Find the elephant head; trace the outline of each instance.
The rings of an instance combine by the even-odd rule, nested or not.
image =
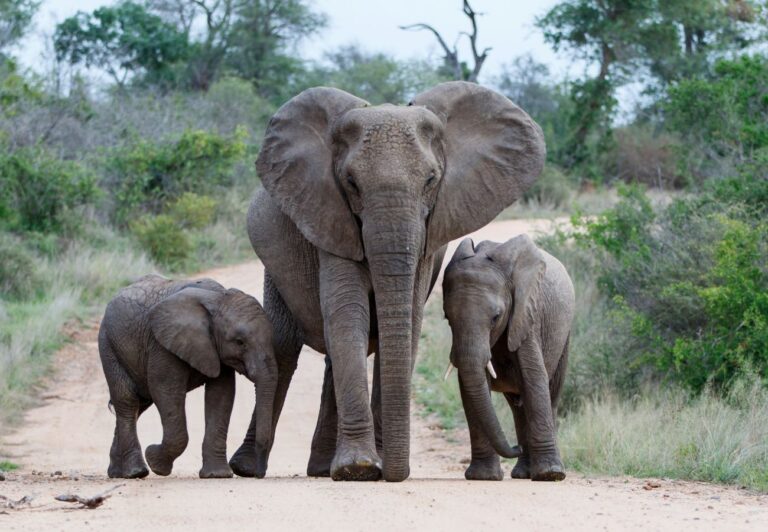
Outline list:
[[[510,352],[516,352],[532,330],[541,291],[541,282],[546,270],[546,259],[528,235],[520,235],[503,244],[484,242],[476,249],[471,239],[467,238],[462,241],[446,269],[443,282],[445,314],[451,326],[453,338],[450,361],[457,369],[472,411],[479,421],[483,431],[494,448],[500,455],[511,458],[519,456],[520,452],[508,444],[497,418],[491,400],[487,372],[496,377],[491,360],[491,347],[500,340],[505,331],[507,347]]]
[[[357,261],[367,261],[372,280],[378,325],[378,354],[381,358],[382,414],[384,458],[383,477],[388,480],[402,480],[408,476],[410,379],[413,353],[413,306],[423,304],[414,300],[415,278],[420,259],[430,256],[447,242],[483,226],[524,193],[540,173],[546,154],[541,129],[528,115],[503,96],[472,83],[449,81],[419,95],[407,106],[370,106],[359,98],[334,88],[315,88],[304,91],[279,109],[269,124],[256,166],[266,190],[312,244],[331,254]]]
[[[221,363],[247,376],[256,385],[259,425],[256,429],[256,443],[258,448],[268,448],[270,441],[272,410],[277,381],[277,365],[273,347],[272,326],[261,306],[256,299],[236,289],[222,290],[210,290],[190,286],[179,291],[153,306],[149,315],[153,336],[166,349],[209,378],[215,378],[219,375]]]

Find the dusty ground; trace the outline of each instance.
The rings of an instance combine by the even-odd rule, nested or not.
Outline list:
[[[627,478],[586,478],[572,473],[563,483],[535,483],[507,478],[502,482],[472,483],[463,480],[463,471],[470,449],[464,435],[458,434],[459,444],[450,444],[415,411],[412,424],[411,479],[403,483],[336,483],[326,479],[307,479],[304,474],[319,400],[323,366],[323,357],[309,350],[302,354],[280,422],[267,479],[198,480],[203,424],[203,390],[191,392],[186,403],[191,443],[167,479],[151,475],[144,480],[114,481],[105,476],[114,420],[107,408],[107,390],[99,364],[96,343],[97,321],[79,326],[71,343],[57,355],[58,373],[49,381],[41,406],[29,412],[22,427],[11,434],[0,434],[0,448],[22,468],[0,483],[0,529],[5,530],[238,530],[250,525],[266,530],[392,530],[421,528],[449,530],[475,530],[487,527],[575,530],[622,529],[671,530],[768,530],[768,499],[742,490],[688,482],[639,480]],[[260,296],[263,271],[259,263],[255,262],[203,273],[228,286],[235,286]],[[241,378],[230,431],[229,448],[233,452],[246,429],[253,402],[252,387]],[[500,241],[526,230],[545,229],[550,223],[512,221],[493,224],[475,238]],[[53,496],[68,493],[91,496],[116,487],[108,500],[96,510],[80,510],[73,504],[55,501]],[[139,435],[143,446],[160,441],[160,421],[153,407],[139,421]],[[2,496],[12,501],[31,495],[31,502],[12,510]]]

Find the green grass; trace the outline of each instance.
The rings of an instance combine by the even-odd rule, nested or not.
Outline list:
[[[1,461],[0,462],[0,471],[12,471],[18,469],[19,467],[18,465],[14,463],[7,460],[3,460]]]
[[[732,396],[723,399],[708,392],[692,400],[680,391],[649,390],[640,397],[630,400],[622,399],[614,393],[606,393],[597,398],[586,400],[581,408],[562,420],[559,432],[560,444],[566,466],[580,472],[643,477],[664,477],[734,484],[768,492],[768,392],[756,383],[741,387],[741,397]]]

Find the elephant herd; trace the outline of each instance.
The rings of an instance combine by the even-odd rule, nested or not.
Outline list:
[[[470,82],[447,82],[418,95],[407,106],[373,105],[341,90],[322,87],[306,90],[283,105],[270,120],[257,162],[261,182],[246,218],[250,242],[265,268],[263,307],[252,297],[209,280],[175,282],[151,275],[122,290],[107,308],[99,336],[100,353],[117,419],[108,472],[111,477],[140,477],[149,474],[136,435],[136,417],[154,402],[163,423],[163,443],[146,448],[148,467],[164,476],[187,445],[184,399],[187,390],[205,384],[205,432],[201,477],[265,476],[277,423],[303,345],[326,355],[324,381],[307,474],[342,480],[404,480],[409,477],[410,389],[425,303],[438,278],[448,242],[481,228],[524,193],[541,172],[546,156],[542,130],[526,113],[502,95]],[[469,479],[502,479],[499,456],[518,458],[512,477],[559,481],[566,476],[555,441],[556,404],[567,364],[568,342],[574,305],[573,287],[563,266],[523,234],[502,244],[463,240],[444,273],[444,308],[454,336],[449,361],[458,368],[461,395],[470,431],[472,458],[464,476]],[[256,384],[256,405],[244,441],[227,463],[225,443],[234,394],[234,371],[245,375]],[[509,446],[493,410],[489,391],[503,392],[513,411],[519,446]],[[367,357],[375,352],[372,390],[368,390]]]

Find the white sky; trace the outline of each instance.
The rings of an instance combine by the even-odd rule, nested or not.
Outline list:
[[[346,44],[356,43],[368,51],[383,51],[402,59],[432,56],[439,57],[443,54],[433,35],[428,32],[405,32],[397,26],[426,21],[440,31],[446,41],[451,45],[460,31],[469,30],[469,21],[461,12],[461,0],[314,0],[314,6],[329,16],[329,25],[321,34],[301,47],[300,53],[308,59],[320,59],[325,52]],[[558,0],[472,0],[473,9],[485,15],[478,17],[479,35],[479,47],[493,47],[483,69],[484,79],[496,75],[502,64],[507,63],[517,56],[529,53],[536,59],[547,64],[558,77],[569,75],[573,77],[581,75],[581,66],[576,66],[563,54],[556,56],[543,41],[541,34],[534,26],[535,17],[544,14]],[[37,69],[50,62],[45,60],[45,35],[51,35],[57,23],[81,10],[89,12],[100,6],[114,3],[109,0],[44,0],[35,21],[35,28],[21,45],[17,53],[23,65]],[[460,57],[468,60],[470,56],[466,36],[460,49]]]

